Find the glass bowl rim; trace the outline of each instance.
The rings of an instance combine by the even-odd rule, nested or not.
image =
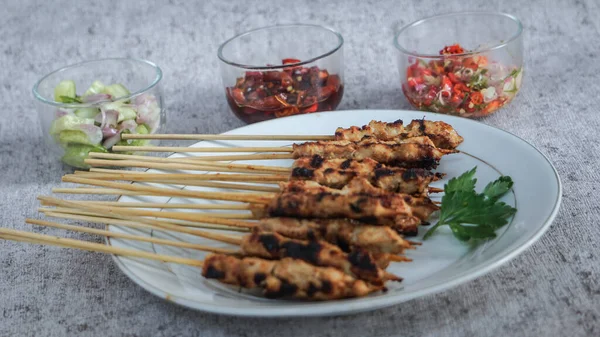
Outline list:
[[[77,108],[94,106],[100,103],[133,98],[146,92],[156,86],[161,81],[163,74],[161,68],[153,62],[144,59],[124,57],[122,58],[116,57],[118,58],[107,58],[88,60],[73,64],[68,65],[55,70],[47,74],[35,83],[32,90],[34,97],[43,103],[59,107]],[[38,90],[40,84],[49,77],[66,70],[87,65],[91,63],[107,62],[108,61],[133,61],[142,64],[146,64],[155,70],[155,78],[149,85],[128,95],[110,99],[112,100],[99,101],[91,103],[67,103],[57,102],[53,100],[50,100],[40,94]]]
[[[292,24],[280,24],[256,28],[236,35],[228,39],[219,46],[218,51],[218,58],[223,62],[229,65],[245,69],[270,70],[285,69],[287,68],[305,65],[333,54],[343,47],[344,40],[341,34],[332,28],[321,25],[313,24],[294,23]],[[306,27],[319,28],[331,32],[337,37],[338,41],[337,45],[332,49],[324,53],[304,61],[282,65],[265,66],[263,65],[257,66],[237,63],[229,60],[223,56],[223,50],[226,45],[235,40],[242,37],[258,31],[279,28],[289,28],[291,27]]]
[[[458,54],[452,54],[452,56],[466,56],[479,54],[502,48],[519,38],[522,34],[523,30],[523,26],[520,20],[516,16],[502,12],[488,11],[469,11],[467,12],[457,12],[441,14],[423,18],[403,26],[394,36],[394,46],[401,52],[408,55],[423,58],[439,59],[443,57],[443,55],[435,54],[425,54],[409,51],[398,43],[398,38],[407,30],[423,23],[429,21],[445,17],[459,16],[486,15],[490,15],[508,18],[517,24],[517,32],[508,39],[504,41],[485,48]]]

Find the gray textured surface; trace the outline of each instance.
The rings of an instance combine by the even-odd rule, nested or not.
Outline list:
[[[472,9],[499,10],[515,14],[523,20],[526,32],[526,76],[522,92],[510,106],[484,122],[510,131],[538,146],[556,165],[565,185],[562,210],[550,230],[531,249],[495,272],[449,291],[371,313],[337,318],[293,319],[270,320],[223,317],[191,311],[160,300],[141,289],[121,273],[107,255],[0,242],[0,335],[63,336],[67,335],[148,336],[200,335],[205,336],[398,336],[552,336],[600,335],[600,221],[597,130],[600,126],[600,84],[598,4],[593,0],[567,1],[560,5],[542,0],[507,1],[497,7],[491,4],[481,5],[455,0],[412,3],[355,1],[349,3],[288,1],[280,7],[270,2],[161,2],[105,1],[92,3],[61,1],[6,1],[2,3],[0,34],[0,96],[3,102],[0,119],[0,195],[2,226],[24,228],[23,217],[36,217],[37,194],[48,194],[68,170],[44,153],[30,89],[40,76],[57,67],[82,60],[110,56],[133,56],[151,59],[163,68],[170,132],[221,132],[243,125],[227,111],[217,70],[217,44],[237,32],[274,22],[303,22],[324,23],[338,29],[346,37],[346,95],[339,109],[409,107],[400,93],[391,38],[394,26],[434,13]]]

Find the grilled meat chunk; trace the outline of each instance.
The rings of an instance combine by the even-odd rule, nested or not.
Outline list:
[[[441,150],[429,145],[414,143],[378,142],[371,142],[363,145],[357,143],[347,142],[336,144],[336,141],[317,141],[298,144],[293,144],[293,154],[294,158],[311,157],[318,155],[326,159],[332,159],[337,158],[363,160],[369,158],[383,164],[400,167],[433,169],[438,165],[441,158],[449,150]]]
[[[464,139],[460,136],[452,126],[444,122],[438,121],[429,121],[421,119],[422,120],[413,120],[410,124],[405,127],[402,120],[389,123],[377,121],[371,121],[369,124],[362,127],[353,126],[345,129],[340,127],[336,130],[335,135],[337,140],[359,141],[367,138],[373,138],[384,141],[398,139],[405,139],[415,137],[429,137],[436,147],[444,149],[454,149],[461,144]]]
[[[356,248],[360,248],[373,253],[385,253],[396,254],[401,253],[406,249],[413,248],[411,244],[400,236],[397,232],[386,226],[375,226],[363,224],[349,220],[341,219],[314,219],[278,218],[265,218],[258,221],[258,228],[263,231],[275,232],[290,238],[302,240],[324,240],[335,245],[348,252]]]
[[[399,281],[400,280],[397,276],[390,274],[379,268],[373,256],[368,252],[362,249],[358,249],[348,253],[342,251],[339,247],[322,240],[300,240],[288,238],[275,232],[268,232],[259,230],[255,230],[253,233],[244,237],[240,246],[242,253],[248,256],[260,257],[270,259],[274,259],[293,258],[305,261],[317,266],[329,267],[333,267],[357,278],[369,281],[374,284],[379,284],[389,280]]]
[[[365,296],[371,293],[385,289],[384,285],[375,285],[365,281],[357,279],[335,268],[329,267],[317,267],[303,261],[287,258],[280,260],[267,260],[249,257],[243,258],[220,254],[211,254],[205,259],[202,272],[203,277],[214,279],[227,284],[236,285],[247,288],[262,288],[265,296],[269,298],[291,298],[309,300],[330,300]]]
[[[298,158],[293,165],[290,181],[299,180],[309,180],[314,181],[322,185],[338,189],[342,188],[348,184],[351,180],[357,177],[361,177],[366,179],[372,184],[387,191],[410,194],[425,194],[428,186],[431,182],[437,180],[440,176],[421,168],[407,168],[387,167],[369,158],[363,160],[343,159],[324,159],[318,156]]]

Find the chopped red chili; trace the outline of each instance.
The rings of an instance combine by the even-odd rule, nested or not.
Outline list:
[[[227,102],[236,115],[246,122],[251,123],[269,119],[297,114],[310,113],[320,111],[330,111],[335,109],[341,100],[344,88],[339,76],[316,66],[306,67],[292,65],[302,62],[298,59],[288,58],[281,61],[283,65],[290,64],[291,66],[280,71],[247,71],[244,77],[237,78],[235,86],[226,88]]]
[[[455,44],[453,45],[447,46],[440,50],[440,55],[460,54],[465,53],[465,51],[459,44]]]
[[[468,117],[484,116],[498,109],[512,100],[520,87],[522,68],[508,67],[497,62],[488,61],[487,57],[479,54],[469,55],[456,55],[469,53],[457,43],[443,48],[440,52],[441,58],[436,60],[415,59],[406,69],[406,78],[402,85],[403,92],[411,104],[421,110],[456,114]]]

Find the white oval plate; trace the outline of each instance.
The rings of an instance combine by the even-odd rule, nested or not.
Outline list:
[[[447,173],[447,178],[431,186],[442,187],[447,180],[477,166],[478,190],[501,175],[510,175],[515,182],[513,193],[505,196],[504,201],[517,207],[518,211],[510,224],[499,230],[495,239],[473,247],[455,239],[447,228],[442,228],[430,239],[417,249],[406,254],[415,260],[411,263],[394,263],[389,267],[389,271],[403,277],[403,283],[389,283],[389,291],[362,298],[323,302],[311,302],[267,300],[253,293],[222,285],[202,278],[197,268],[118,257],[113,257],[120,268],[135,282],[157,296],[188,307],[204,311],[232,315],[273,317],[278,316],[313,316],[346,314],[375,309],[396,304],[418,297],[446,290],[485,274],[512,259],[540,238],[555,218],[561,201],[561,185],[557,172],[545,156],[527,142],[507,132],[472,120],[437,114],[414,111],[386,110],[354,110],[296,116],[259,123],[232,130],[226,134],[332,134],[337,126],[366,125],[370,120],[393,121],[401,118],[406,122],[415,119],[441,120],[450,123],[465,139],[459,148],[462,153],[445,156],[437,171]],[[115,246],[142,249],[147,251],[202,259],[205,253],[117,239],[111,239],[108,243]],[[193,147],[250,146],[283,146],[291,143],[279,141],[222,141],[196,143]],[[155,197],[122,196],[119,201],[174,202],[194,202],[213,203],[217,201]],[[161,237],[224,246],[203,239],[154,231],[143,234]],[[262,165],[291,166],[291,159],[247,162]],[[132,230],[110,225],[110,230],[132,232]],[[417,239],[421,238],[428,228],[423,226]],[[207,188],[185,187],[194,190],[212,190]],[[192,154],[175,154],[179,156]]]

